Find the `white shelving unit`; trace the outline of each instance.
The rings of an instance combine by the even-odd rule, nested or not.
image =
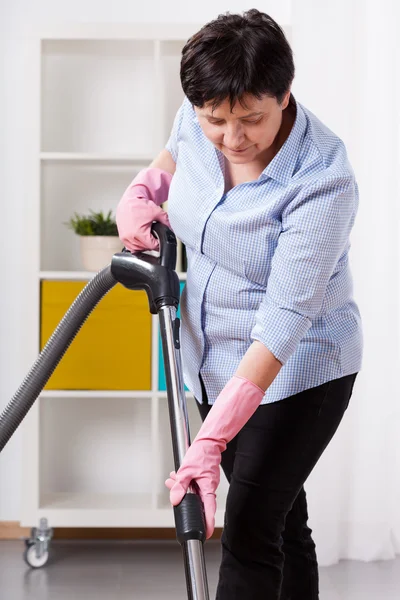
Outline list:
[[[64,224],[74,211],[85,212],[89,209],[114,209],[125,188],[140,169],[148,165],[165,144],[177,109],[183,98],[179,80],[180,53],[185,42],[199,26],[113,25],[102,26],[81,24],[73,27],[55,27],[43,33],[32,42],[31,103],[33,128],[40,114],[40,125],[37,129],[37,145],[32,156],[32,181],[37,181],[37,190],[32,192],[31,246],[33,250],[28,259],[37,272],[36,289],[30,303],[35,325],[27,340],[29,357],[35,358],[39,349],[40,283],[44,280],[86,281],[95,275],[81,270],[77,238]],[[173,466],[166,393],[158,390],[158,318],[152,316],[152,390],[104,391],[100,390],[44,390],[24,421],[22,526],[35,527],[41,517],[47,518],[51,527],[173,527],[173,516],[164,482]],[[194,398],[187,394],[192,436],[196,434],[200,421]],[[221,476],[216,525],[222,526],[227,485]]]

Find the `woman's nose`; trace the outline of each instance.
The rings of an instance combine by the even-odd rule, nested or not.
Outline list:
[[[240,147],[244,140],[244,133],[243,129],[241,125],[237,125],[229,126],[228,124],[224,137],[224,145],[228,147],[233,150],[234,150]]]

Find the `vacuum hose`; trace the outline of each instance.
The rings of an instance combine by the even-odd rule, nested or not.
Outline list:
[[[1,452],[32,406],[73,340],[88,317],[99,302],[114,286],[117,282],[112,273],[110,264],[97,274],[85,287],[71,306],[52,335],[18,389],[0,417],[0,452]]]
[[[83,324],[101,299],[118,283],[131,290],[144,290],[147,294],[151,314],[159,314],[166,370],[167,392],[175,467],[179,467],[190,443],[190,435],[182,375],[179,333],[179,320],[176,316],[176,310],[179,304],[180,290],[179,277],[175,271],[177,243],[176,237],[170,229],[157,221],[151,227],[152,234],[159,239],[160,257],[143,253],[131,253],[125,250],[113,256],[111,264],[98,273],[84,288],[69,309],[48,341],[29,372],[0,417],[0,453],[27,414]],[[203,546],[206,530],[202,502],[192,485],[183,501],[174,509],[177,538],[182,546],[185,560],[186,581],[189,600],[209,600],[208,584]]]

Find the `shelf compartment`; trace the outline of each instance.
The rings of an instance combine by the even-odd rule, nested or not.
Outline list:
[[[153,117],[156,107],[155,81],[154,43],[149,40],[48,40],[42,42],[42,139],[41,150],[45,152],[70,152],[140,154],[153,155]]]
[[[41,255],[40,266],[43,271],[82,271],[79,237],[66,226],[74,212],[87,214],[89,210],[97,211],[102,210],[106,213],[110,210],[115,214],[117,205],[125,190],[140,169],[127,164],[95,163],[85,162],[81,163],[67,162],[43,162],[41,172]]]
[[[147,294],[143,291],[131,291],[121,286],[116,286],[103,298],[80,330],[44,389],[64,390],[151,390],[151,316],[148,306]],[[85,285],[83,281],[42,281],[41,286],[41,349],[45,345],[62,318]]]
[[[122,509],[141,510],[151,505],[153,478],[151,463],[152,452],[151,443],[151,398],[136,400],[119,398],[112,402],[107,399],[95,398],[87,399],[83,402],[78,398],[71,398],[64,402],[55,402],[50,398],[40,398],[40,439],[39,443],[40,463],[40,482],[39,507],[59,510]]]

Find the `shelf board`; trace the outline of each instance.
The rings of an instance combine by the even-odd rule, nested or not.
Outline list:
[[[152,162],[154,158],[153,156],[143,156],[123,154],[111,154],[89,153],[61,152],[40,152],[40,160],[50,162],[54,161],[61,162],[114,162],[144,165]]]
[[[90,493],[47,493],[42,495],[40,502],[40,508],[58,509],[103,510],[134,510],[147,509],[151,504],[151,494],[112,494]]]
[[[122,399],[126,398],[131,399],[149,399],[153,397],[157,397],[166,402],[167,398],[167,391],[151,390],[80,390],[44,390],[39,395],[40,398],[66,399],[74,398],[91,399],[89,398],[104,399]],[[186,391],[184,396],[188,399],[194,399],[193,393]]]
[[[96,274],[96,272],[80,271],[40,271],[39,276],[40,280],[78,280],[87,281],[93,278]],[[178,273],[179,279],[182,281],[186,280],[186,272]]]
[[[156,396],[162,400],[167,400],[167,392],[165,391],[156,391],[151,393],[155,396]],[[194,396],[190,391],[186,391],[185,389],[185,395],[186,399],[189,399],[194,400]]]
[[[154,23],[142,23],[138,24],[132,23],[59,23],[43,27],[40,33],[41,40],[58,41],[73,41],[92,40],[110,42],[117,40],[125,40],[174,41],[176,40],[185,42],[191,36],[202,27],[202,23],[168,23],[167,25]]]
[[[95,272],[83,271],[40,271],[39,276],[40,280],[89,280],[93,278],[96,274]]]
[[[174,528],[174,517],[172,508],[168,502],[161,508],[152,508],[152,497],[150,493],[144,494],[106,494],[84,493],[49,493],[42,494],[38,510],[34,512],[35,517],[31,519],[23,518],[22,525],[30,527],[35,524],[37,518],[46,517],[51,527],[141,527],[145,528],[164,527]],[[221,502],[216,514],[216,527],[223,527],[224,513]]]
[[[146,398],[150,398],[156,393],[149,390],[82,390],[43,390],[40,394],[40,398],[92,398],[117,399],[130,398],[135,399]]]

